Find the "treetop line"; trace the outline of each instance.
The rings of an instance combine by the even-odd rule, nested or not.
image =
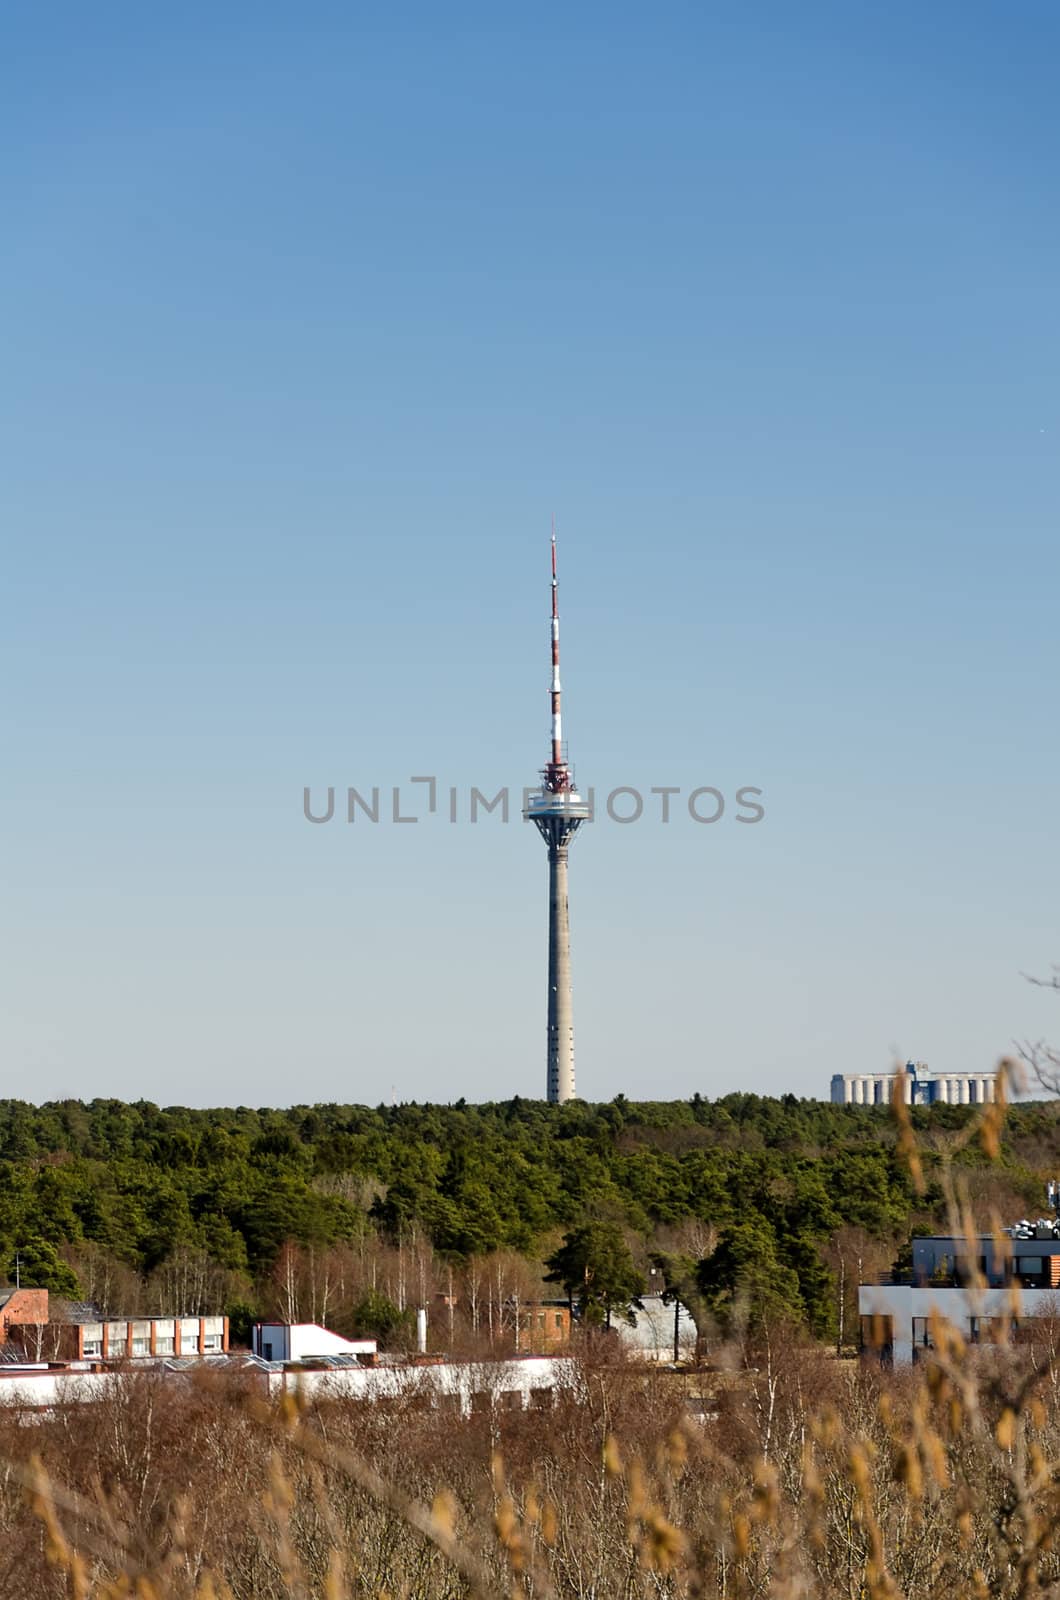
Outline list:
[[[54,1282],[55,1292],[74,1295],[86,1270],[179,1277],[190,1261],[215,1294],[258,1305],[285,1247],[347,1255],[420,1241],[439,1272],[508,1251],[541,1269],[585,1229],[616,1228],[639,1275],[657,1258],[720,1305],[739,1283],[780,1300],[788,1315],[824,1335],[835,1325],[836,1241],[856,1236],[883,1271],[913,1226],[938,1227],[944,1218],[939,1151],[977,1110],[955,1105],[910,1108],[912,1123],[932,1135],[924,1154],[926,1193],[916,1196],[898,1151],[889,1108],[737,1095],[679,1102],[547,1105],[518,1099],[489,1105],[305,1106],[276,1110],[242,1107],[201,1110],[105,1100],[32,1105],[0,1101],[0,1273],[14,1274],[14,1255]],[[1056,1110],[1051,1104],[1019,1104],[1009,1109],[999,1167],[971,1146],[957,1155],[976,1203],[1020,1216],[1043,1203],[1042,1153],[1055,1146]],[[593,1249],[615,1254],[615,1235],[596,1232]]]

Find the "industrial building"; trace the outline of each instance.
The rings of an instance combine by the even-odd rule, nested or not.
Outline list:
[[[887,1073],[869,1074],[835,1074],[831,1080],[831,1101],[836,1104],[883,1105],[892,1103],[896,1077],[901,1079],[902,1099],[909,1105],[954,1104],[985,1104],[995,1100],[996,1074],[992,1072],[949,1074],[933,1074],[925,1063],[909,1061],[905,1067]]]
[[[160,1382],[188,1383],[198,1374],[248,1383],[273,1400],[291,1392],[306,1402],[402,1403],[447,1410],[464,1417],[491,1409],[524,1410],[551,1406],[559,1392],[583,1399],[585,1386],[577,1359],[547,1352],[570,1339],[570,1308],[558,1302],[537,1302],[525,1307],[518,1334],[519,1352],[501,1360],[459,1361],[426,1354],[426,1315],[420,1311],[417,1330],[421,1353],[407,1358],[379,1353],[375,1339],[348,1340],[316,1324],[255,1323],[252,1332],[253,1352],[229,1351],[227,1318],[162,1318],[51,1324],[62,1336],[66,1353],[61,1360],[19,1351],[20,1338],[28,1347],[32,1333],[49,1324],[12,1325],[12,1338],[0,1362],[0,1407],[55,1416],[67,1407],[120,1397],[126,1384],[147,1375]],[[660,1297],[647,1297],[645,1318],[624,1342],[632,1354],[648,1360],[673,1360],[676,1339],[683,1355],[694,1349],[694,1326],[684,1308],[664,1305]]]
[[[54,1317],[48,1290],[19,1288],[0,1290],[0,1360],[117,1361],[141,1357],[224,1354],[229,1348],[229,1322],[226,1316],[201,1316],[103,1317],[92,1305],[62,1301],[60,1314]]]
[[[993,1234],[977,1236],[975,1262],[969,1259],[968,1241],[962,1236],[940,1235],[912,1239],[912,1265],[907,1277],[859,1286],[858,1296],[862,1349],[876,1353],[886,1364],[908,1365],[933,1344],[932,1318],[944,1318],[971,1344],[986,1342],[1005,1326],[1016,1327],[1034,1318],[1060,1316],[1060,1222],[1054,1219],[1018,1223],[1001,1236],[1001,1250]]]
[[[9,1331],[9,1344],[31,1358],[67,1361],[122,1361],[135,1358],[221,1354],[229,1351],[229,1322],[226,1316],[119,1318],[91,1318],[50,1322],[46,1314],[43,1320],[13,1324]]]
[[[455,1411],[464,1416],[496,1406],[512,1409],[529,1409],[553,1404],[557,1390],[575,1390],[579,1381],[577,1363],[570,1357],[524,1356],[501,1361],[461,1362],[439,1360],[380,1364],[374,1367],[359,1364],[328,1367],[323,1364],[301,1367],[290,1364],[270,1370],[264,1377],[269,1396],[292,1392],[305,1401],[360,1400],[368,1402],[408,1400]]]
[[[168,1357],[109,1368],[99,1363],[0,1363],[0,1406],[53,1416],[65,1408],[121,1396],[128,1384],[147,1374],[164,1383],[186,1383],[200,1372],[222,1381],[227,1377],[250,1383],[266,1397],[275,1400],[290,1392],[306,1402],[406,1403],[451,1411],[463,1417],[494,1407],[519,1410],[551,1406],[558,1391],[579,1393],[579,1365],[569,1357],[516,1357],[500,1361],[464,1362],[424,1359],[368,1365],[349,1355],[322,1356],[303,1362],[267,1361],[250,1354]]]
[[[551,749],[550,759],[541,773],[541,789],[530,797],[523,816],[534,823],[547,846],[549,873],[549,932],[548,949],[546,1094],[549,1102],[562,1104],[575,1096],[574,1051],[568,889],[568,859],[570,843],[583,822],[590,820],[591,810],[577,791],[562,736],[558,598],[555,532],[551,547]]]

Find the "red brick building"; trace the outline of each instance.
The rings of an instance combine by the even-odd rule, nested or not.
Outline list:
[[[520,1307],[518,1333],[516,1349],[525,1354],[547,1354],[566,1347],[569,1343],[571,1334],[570,1310],[567,1301],[551,1301],[526,1302]]]
[[[8,1342],[10,1330],[19,1325],[47,1326],[49,1319],[49,1295],[47,1290],[32,1288],[13,1288],[0,1291],[0,1347]]]

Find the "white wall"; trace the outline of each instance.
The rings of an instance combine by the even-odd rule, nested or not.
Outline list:
[[[694,1354],[697,1342],[697,1330],[694,1320],[683,1304],[664,1304],[661,1296],[643,1295],[641,1299],[643,1309],[636,1312],[636,1325],[631,1327],[619,1317],[613,1318],[612,1327],[624,1348],[635,1358],[672,1363],[674,1356],[675,1311],[678,1318],[678,1343],[679,1359],[685,1359]]]
[[[287,1371],[267,1374],[270,1396],[292,1389],[305,1399],[394,1399],[417,1395],[432,1399],[451,1397],[463,1415],[471,1412],[476,1395],[496,1400],[502,1395],[516,1397],[524,1409],[533,1403],[533,1392],[577,1387],[578,1365],[571,1358],[525,1357],[503,1362],[465,1363],[440,1363],[427,1366],[398,1365],[321,1371]]]
[[[895,1365],[909,1365],[913,1358],[913,1320],[937,1314],[945,1318],[967,1339],[970,1318],[999,1318],[1007,1314],[1023,1318],[1060,1313],[1060,1293],[1054,1289],[1015,1289],[1011,1288],[975,1289],[968,1287],[889,1285],[861,1285],[859,1289],[859,1314],[888,1316],[893,1319],[893,1359]]]
[[[418,1395],[435,1402],[448,1397],[464,1416],[472,1411],[476,1398],[492,1403],[506,1395],[523,1408],[533,1405],[535,1392],[565,1389],[576,1392],[579,1381],[577,1363],[569,1358],[526,1357],[499,1362],[353,1367],[331,1370],[288,1370],[260,1374],[271,1397],[291,1390],[309,1399],[392,1399]],[[23,1369],[6,1372],[0,1366],[0,1405],[23,1406],[43,1412],[61,1404],[92,1402],[115,1394],[123,1383],[137,1380],[127,1373],[72,1370]],[[170,1377],[178,1377],[160,1364],[152,1370]]]
[[[121,1380],[120,1374],[105,1372],[33,1370],[6,1372],[0,1367],[0,1406],[24,1406],[39,1410],[67,1403],[101,1400],[114,1393]]]

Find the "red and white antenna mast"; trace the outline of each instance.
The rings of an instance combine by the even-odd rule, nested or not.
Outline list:
[[[561,700],[558,593],[555,520],[553,515],[551,541],[551,661],[552,665],[551,686],[551,758],[545,772],[545,786],[552,793],[561,793],[571,789],[571,776],[563,751]]]

